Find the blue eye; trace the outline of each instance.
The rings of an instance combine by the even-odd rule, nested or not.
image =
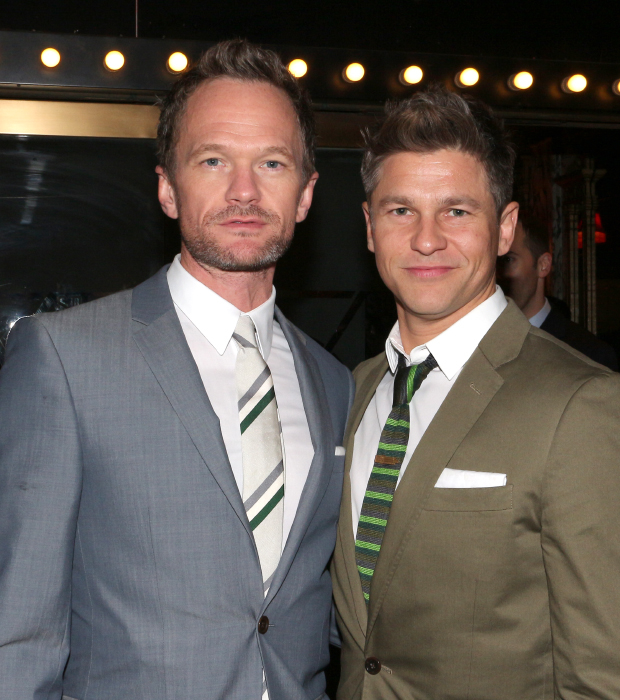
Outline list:
[[[218,165],[219,161],[219,159],[217,158],[209,158],[205,160],[205,163],[209,166],[214,167]]]
[[[267,161],[265,165],[266,165],[268,169],[274,169],[278,167],[279,167],[280,163],[277,161]]]

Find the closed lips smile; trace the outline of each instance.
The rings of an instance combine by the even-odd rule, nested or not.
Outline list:
[[[454,268],[447,266],[417,266],[415,267],[410,267],[406,268],[408,272],[418,277],[425,278],[431,278],[440,276],[447,273]]]

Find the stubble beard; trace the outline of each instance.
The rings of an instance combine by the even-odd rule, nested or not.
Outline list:
[[[254,272],[264,270],[275,264],[289,248],[293,240],[294,225],[283,223],[281,217],[276,213],[267,211],[256,205],[251,205],[245,208],[234,204],[224,209],[207,214],[201,221],[187,221],[180,210],[179,219],[182,240],[191,257],[203,266],[229,272]],[[259,249],[255,249],[249,254],[244,255],[222,245],[218,240],[214,229],[219,223],[237,217],[259,218],[275,231]],[[240,231],[235,233],[236,238],[254,238],[256,234],[249,232]]]

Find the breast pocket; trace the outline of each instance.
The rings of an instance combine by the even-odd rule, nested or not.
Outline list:
[[[509,484],[501,487],[475,488],[433,488],[423,510],[430,511],[467,512],[498,511],[509,510],[513,508],[513,485]]]

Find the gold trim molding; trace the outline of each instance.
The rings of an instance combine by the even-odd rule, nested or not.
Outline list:
[[[34,100],[6,100],[0,100],[0,133],[4,134],[115,138],[155,138],[159,113],[158,107],[149,105],[69,102]]]
[[[159,114],[159,107],[152,105],[35,100],[0,99],[0,134],[112,138],[136,138],[155,139]],[[319,147],[358,148],[362,146],[360,129],[374,121],[375,116],[350,112],[328,112],[316,111],[318,142]]]

